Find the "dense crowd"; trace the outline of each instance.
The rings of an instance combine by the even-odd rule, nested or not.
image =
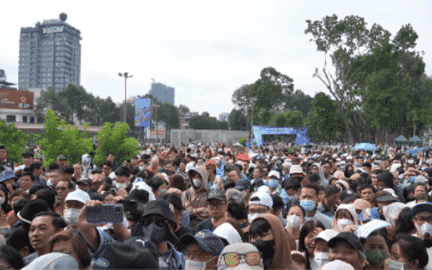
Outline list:
[[[379,146],[379,151],[355,150],[349,146],[323,146],[289,148],[283,143],[267,143],[262,149],[253,145],[251,149],[218,143],[214,144],[192,144],[179,146],[150,144],[143,147],[139,154],[121,164],[115,164],[115,160],[123,160],[109,152],[103,164],[93,164],[92,153],[83,155],[81,163],[69,164],[67,155],[58,155],[57,162],[45,167],[37,146],[22,155],[22,165],[9,161],[7,147],[0,144],[0,269],[264,269],[432,269],[432,205],[430,201],[432,180],[432,153],[421,151],[414,155],[407,154],[398,147]]]

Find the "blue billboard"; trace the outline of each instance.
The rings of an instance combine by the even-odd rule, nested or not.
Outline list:
[[[151,99],[136,99],[135,102],[135,126],[144,127],[150,127],[151,123]]]

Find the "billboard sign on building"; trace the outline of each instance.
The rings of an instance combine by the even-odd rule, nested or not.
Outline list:
[[[22,91],[11,89],[0,89],[0,109],[33,109],[34,93],[29,91]]]
[[[151,99],[136,99],[135,102],[135,126],[146,127],[150,127],[151,121],[151,113],[150,115],[151,109]]]

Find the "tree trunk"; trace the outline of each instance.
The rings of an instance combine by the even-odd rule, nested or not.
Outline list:
[[[349,124],[347,119],[345,110],[342,106],[338,100],[337,103],[340,111],[342,114],[343,118],[348,134],[348,136],[349,144],[353,145],[354,143],[354,141],[352,133],[349,127]]]

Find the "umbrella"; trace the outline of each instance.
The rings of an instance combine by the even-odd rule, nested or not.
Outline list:
[[[413,148],[415,149],[411,149],[407,151],[406,152],[406,153],[411,154],[415,154],[420,151],[422,151],[422,148]]]
[[[368,143],[360,143],[355,145],[354,149],[359,150],[371,151],[378,150],[378,149],[374,144]]]

